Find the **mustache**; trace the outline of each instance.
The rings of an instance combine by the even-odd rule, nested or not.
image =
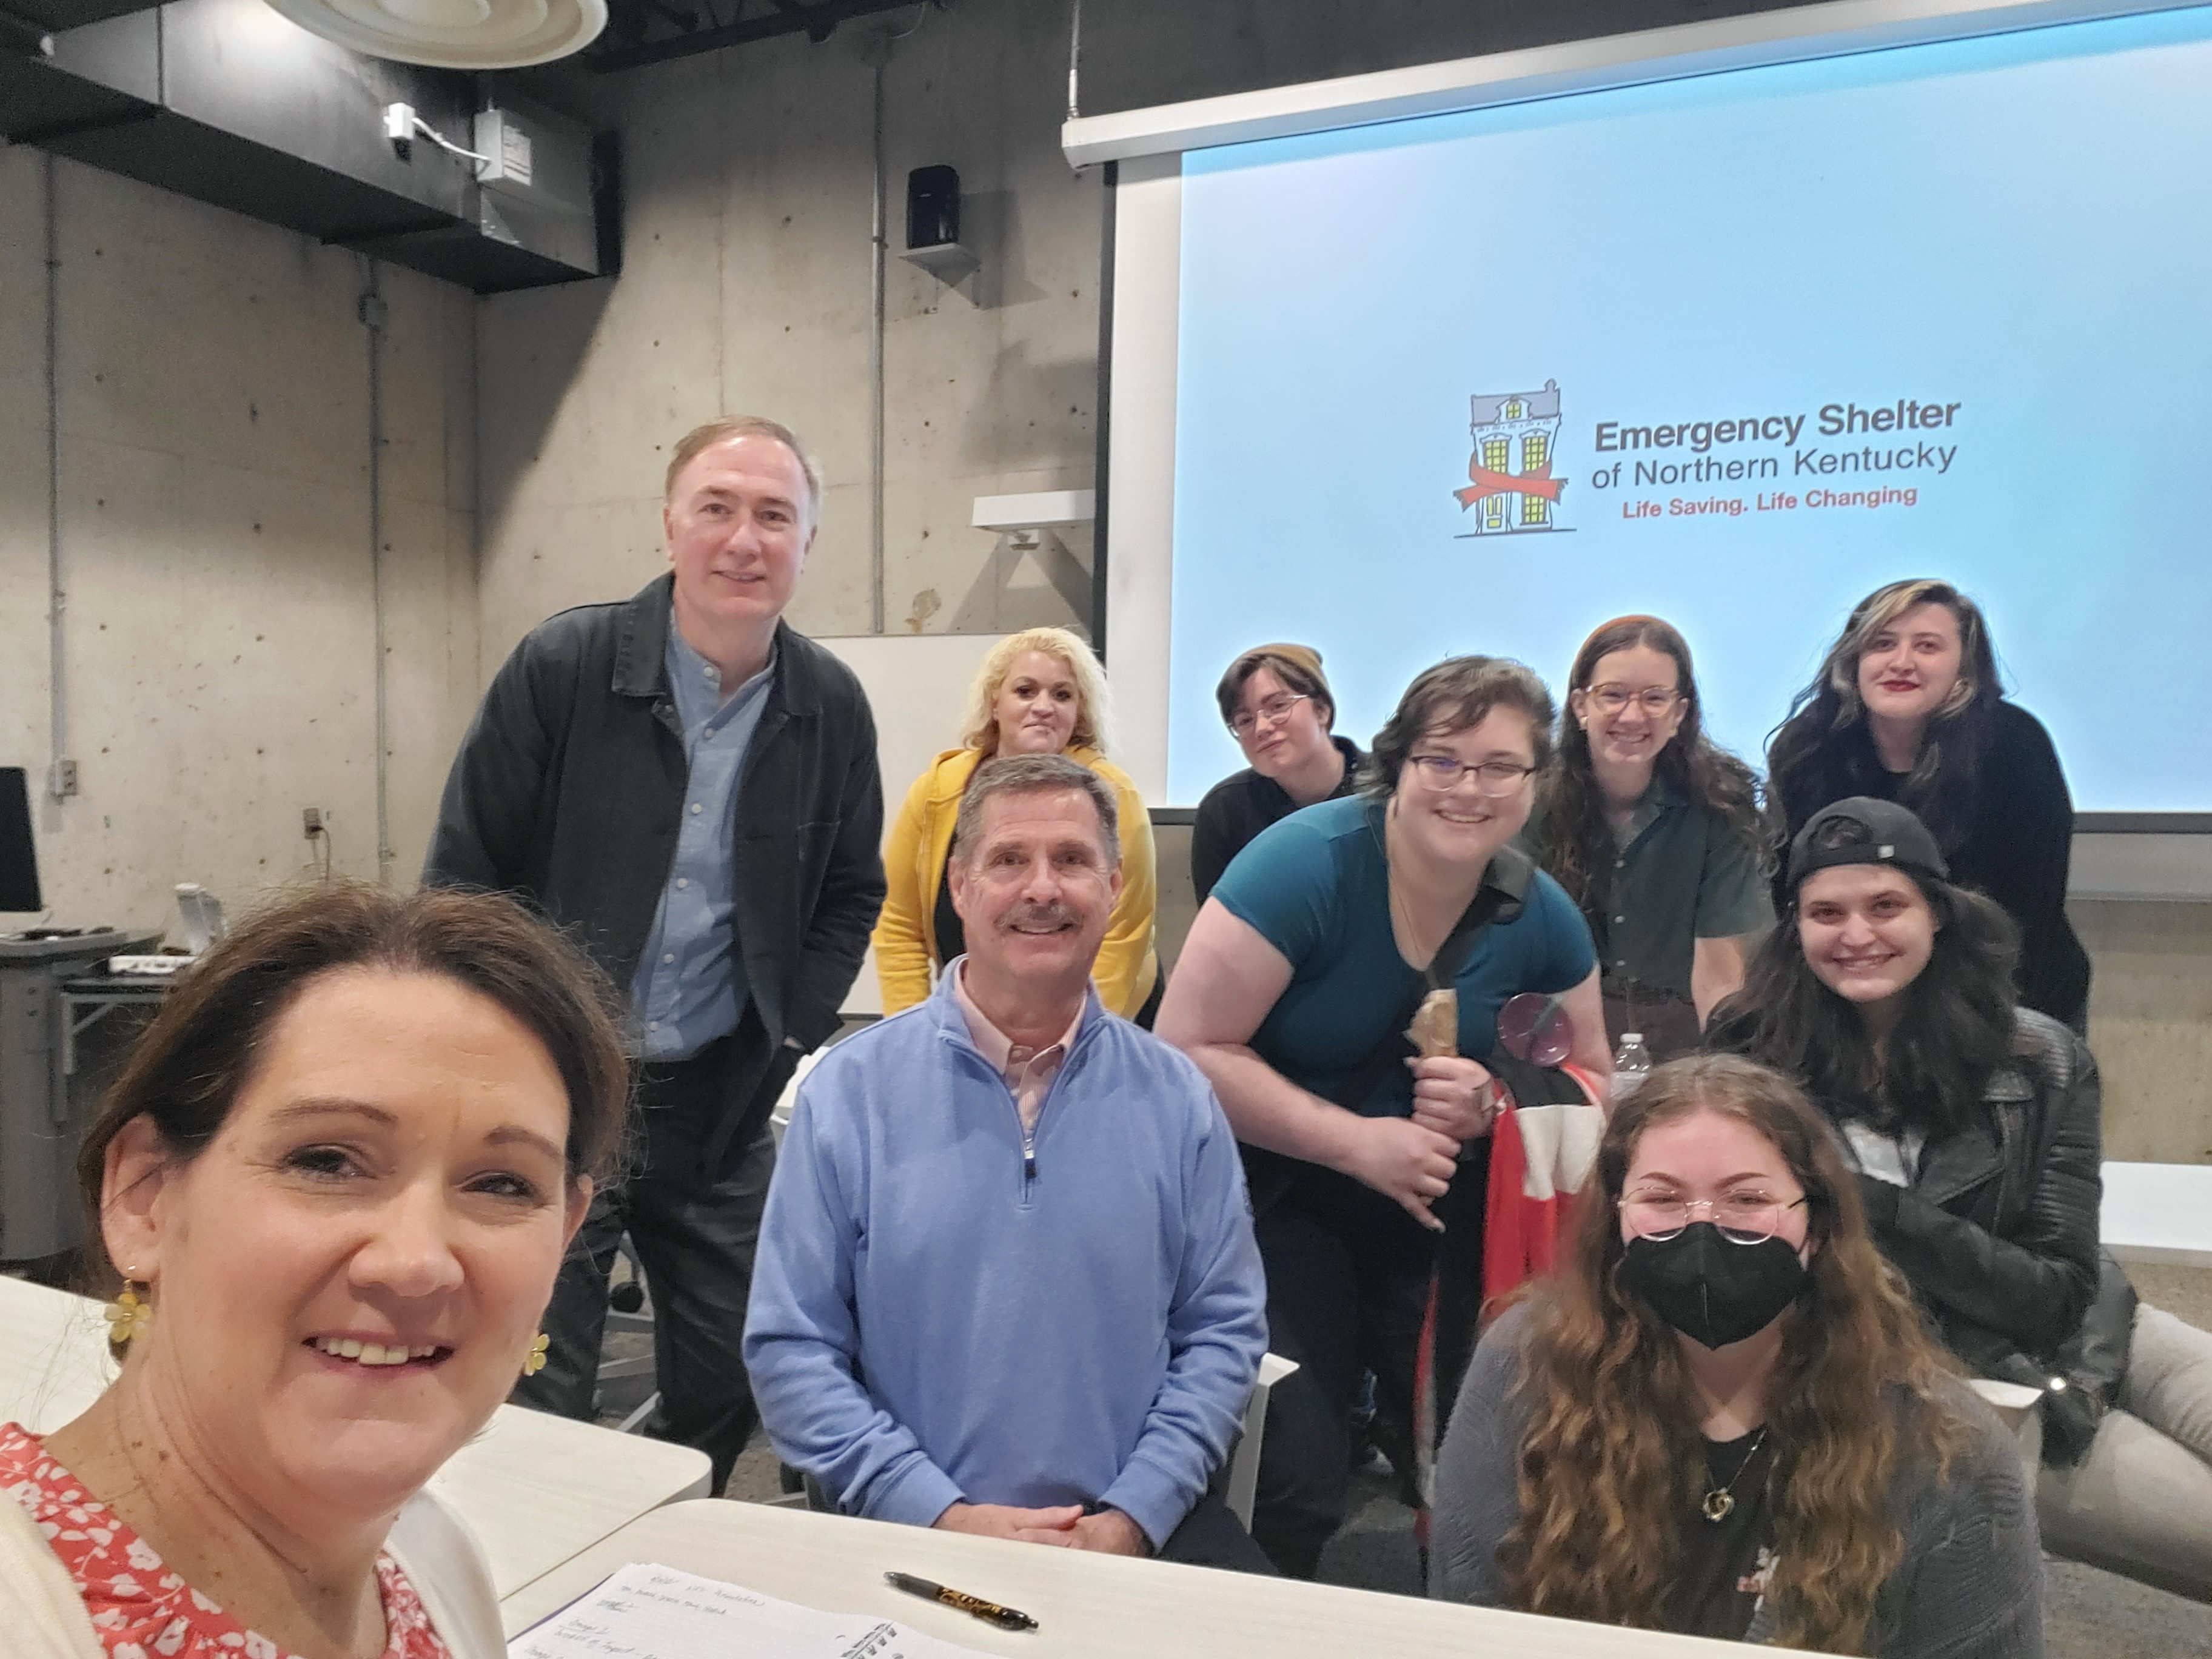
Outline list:
[[[1081,919],[1072,907],[1057,901],[1042,903],[1024,902],[1003,912],[997,920],[1000,929],[1041,929],[1079,927]]]

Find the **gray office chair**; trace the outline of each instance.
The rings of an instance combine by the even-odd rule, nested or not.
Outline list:
[[[610,1334],[620,1333],[652,1334],[654,1322],[641,1264],[629,1238],[625,1233],[618,1245],[618,1259],[628,1265],[628,1278],[611,1288],[605,1330]],[[602,1360],[597,1372],[597,1385],[603,1396],[611,1384],[618,1385],[655,1375],[655,1358],[650,1352],[642,1355]],[[641,1433],[658,1402],[658,1390],[652,1390],[616,1425],[620,1432]]]

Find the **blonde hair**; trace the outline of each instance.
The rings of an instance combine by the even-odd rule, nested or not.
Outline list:
[[[750,415],[724,416],[691,429],[676,446],[665,474],[664,502],[672,502],[676,483],[685,468],[704,451],[719,444],[755,435],[783,444],[799,464],[809,492],[806,511],[809,525],[819,523],[823,490],[823,477],[818,465],[790,428],[768,417]]]
[[[994,755],[999,743],[994,702],[1014,662],[1025,653],[1034,652],[1050,656],[1066,665],[1077,685],[1078,714],[1069,741],[1071,747],[1085,746],[1103,755],[1107,752],[1110,722],[1110,699],[1105,678],[1087,643],[1070,630],[1054,626],[1024,629],[1000,640],[986,656],[969,688],[961,732],[961,746]]]

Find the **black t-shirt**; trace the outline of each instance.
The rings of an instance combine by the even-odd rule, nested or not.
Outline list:
[[[941,874],[932,923],[932,931],[939,964],[948,963],[965,953],[964,927],[953,903],[949,872],[955,849],[948,846],[945,868]]]
[[[1694,1503],[1682,1524],[1676,1578],[1665,1610],[1666,1630],[1734,1642],[1744,1638],[1768,1586],[1774,1558],[1773,1512],[1768,1482],[1772,1466],[1771,1447],[1760,1431],[1729,1442],[1706,1442],[1706,1485],[1700,1492],[1726,1488],[1735,1502],[1725,1516],[1716,1522]]]
[[[1202,799],[1194,816],[1190,847],[1192,874],[1199,903],[1202,905],[1236,854],[1264,830],[1298,808],[1279,784],[1249,768],[1216,783]],[[1344,770],[1331,800],[1352,794],[1363,756],[1355,744],[1340,735],[1331,740],[1345,761]]]

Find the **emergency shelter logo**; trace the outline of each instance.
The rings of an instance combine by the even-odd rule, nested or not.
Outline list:
[[[1468,485],[1454,491],[1463,512],[1473,513],[1473,533],[1481,535],[1558,530],[1560,498],[1566,479],[1552,476],[1561,416],[1560,394],[1556,380],[1547,380],[1540,391],[1473,395],[1470,431],[1473,441]]]

